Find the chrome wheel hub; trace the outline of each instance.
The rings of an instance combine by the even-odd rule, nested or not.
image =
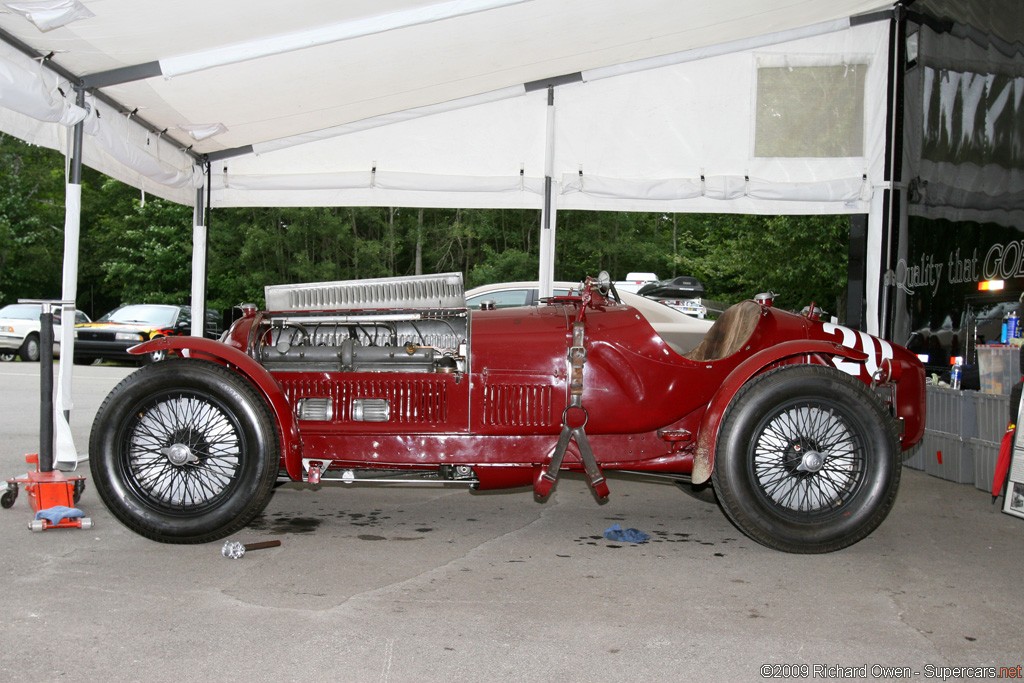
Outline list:
[[[797,471],[815,473],[821,470],[826,459],[825,455],[815,450],[811,450],[804,453],[800,463],[797,467]]]
[[[180,443],[176,443],[160,449],[160,453],[167,458],[172,465],[179,466],[183,466],[190,463],[198,462],[198,458],[191,449],[187,445]]]

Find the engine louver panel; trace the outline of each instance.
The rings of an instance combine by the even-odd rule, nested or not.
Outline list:
[[[484,405],[484,419],[486,424],[496,426],[544,426],[552,423],[552,386],[504,384],[493,384],[485,388]]]
[[[268,309],[275,311],[311,311],[334,310],[383,309],[423,310],[466,308],[462,274],[457,273],[316,283],[266,286],[265,293]]]
[[[389,403],[389,424],[425,425],[443,423],[448,419],[448,395],[445,380],[428,378],[379,380],[362,378],[332,380],[306,379],[291,379],[278,377],[290,404],[296,405],[300,399],[314,397],[331,398],[335,407],[333,419],[335,423],[353,422],[352,407],[353,400],[370,399],[383,399]]]

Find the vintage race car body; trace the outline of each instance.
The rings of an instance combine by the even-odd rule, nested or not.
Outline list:
[[[416,479],[466,483],[478,490],[531,485],[540,498],[549,495],[561,470],[583,471],[599,499],[610,493],[604,472],[624,471],[670,477],[688,485],[710,482],[729,517],[756,541],[790,552],[823,552],[855,543],[880,524],[895,498],[901,454],[921,440],[924,428],[924,374],[920,362],[906,350],[867,334],[774,309],[768,300],[743,302],[727,310],[697,348],[681,353],[664,341],[635,309],[617,302],[614,291],[588,281],[580,296],[557,297],[540,306],[491,310],[466,309],[460,274],[267,288],[268,312],[249,307],[219,342],[195,338],[165,338],[139,345],[132,353],[163,351],[177,358],[143,368],[116,387],[98,413],[89,446],[97,490],[120,520],[144,535],[167,542],[202,542],[222,537],[246,525],[264,506],[278,477],[310,483]]]

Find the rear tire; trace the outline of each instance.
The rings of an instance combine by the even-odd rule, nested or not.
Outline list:
[[[675,481],[676,487],[689,496],[697,500],[714,505],[717,501],[713,486],[709,483],[695,485],[688,481]]]
[[[207,361],[174,359],[146,366],[130,375],[113,390],[98,410],[90,436],[90,465],[96,491],[116,518],[135,532],[157,541],[168,543],[202,543],[220,539],[245,527],[268,503],[279,468],[279,441],[275,423],[263,398],[242,376]]]
[[[742,388],[728,408],[721,426],[712,481],[719,500],[728,517],[748,536],[767,547],[794,553],[822,553],[838,550],[862,540],[882,523],[895,502],[901,470],[896,424],[879,401],[861,382],[832,368],[814,365],[786,366],[752,379]]]

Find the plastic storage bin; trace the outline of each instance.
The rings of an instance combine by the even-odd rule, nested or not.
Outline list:
[[[1014,346],[1001,346],[979,345],[977,348],[981,390],[984,393],[1009,395],[1014,384],[1020,380],[1020,349]]]
[[[1000,443],[979,439],[969,439],[969,445],[972,451],[974,463],[974,483],[976,488],[987,492],[991,490]]]
[[[959,435],[926,431],[921,451],[924,461],[924,469],[927,474],[958,483],[974,483],[975,479],[974,464],[969,440]]]
[[[926,431],[940,432],[948,434],[957,434],[966,438],[975,436],[977,425],[975,397],[976,392],[950,389],[946,387],[929,385],[926,388]]]
[[[974,392],[976,423],[976,430],[973,436],[986,441],[999,443],[1010,421],[1009,408],[1010,399],[1009,395],[991,394]]]
[[[913,449],[908,457],[903,462],[903,466],[917,470],[924,470],[925,466],[924,461],[924,456],[923,439],[922,443]]]

